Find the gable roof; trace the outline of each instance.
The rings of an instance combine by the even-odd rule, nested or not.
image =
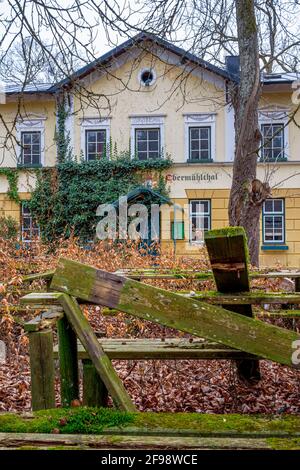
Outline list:
[[[73,81],[84,78],[87,75],[99,67],[107,65],[112,61],[131,48],[144,42],[151,42],[179,56],[181,63],[190,62],[218,75],[224,79],[233,81],[232,75],[228,73],[225,69],[218,67],[175,45],[166,40],[159,37],[151,33],[142,32],[131,38],[120,45],[107,52],[99,58],[76,71],[72,76],[61,81],[51,87],[49,91],[54,92],[60,88],[72,84]]]
[[[106,66],[112,61],[135,46],[145,42],[150,42],[161,47],[166,50],[171,52],[178,56],[180,65],[189,62],[221,77],[222,79],[238,83],[239,77],[231,73],[225,69],[214,65],[200,58],[194,54],[185,50],[158,36],[152,33],[141,32],[118,46],[112,49],[100,57],[76,71],[73,75],[54,84],[44,83],[30,84],[25,86],[19,85],[9,85],[4,88],[8,95],[22,93],[29,94],[42,93],[55,94],[62,88],[71,86],[74,81],[81,79],[98,68]],[[289,85],[299,78],[299,73],[273,73],[271,74],[262,74],[261,79],[263,85]]]

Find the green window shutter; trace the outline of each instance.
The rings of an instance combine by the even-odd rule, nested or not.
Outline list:
[[[178,221],[176,222],[172,222],[171,225],[171,236],[173,240],[183,240],[184,238],[184,222],[182,221]]]

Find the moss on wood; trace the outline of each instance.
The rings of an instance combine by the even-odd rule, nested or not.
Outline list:
[[[27,416],[22,416],[10,413],[0,415],[0,433],[51,433],[55,430],[62,434],[109,434],[154,435],[228,436],[268,437],[274,447],[282,445],[282,437],[289,437],[298,442],[300,438],[300,417],[291,415],[274,416],[270,415],[243,415],[233,414],[223,415],[188,413],[134,413],[122,412],[107,408],[99,408],[79,407],[77,408],[61,408],[39,411]]]

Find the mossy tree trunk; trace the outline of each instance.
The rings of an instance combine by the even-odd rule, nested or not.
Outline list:
[[[241,68],[239,85],[231,88],[231,98],[235,113],[235,156],[233,168],[233,177],[229,205],[229,221],[231,226],[244,226],[247,235],[251,264],[258,266],[259,262],[259,223],[262,203],[269,194],[268,184],[262,183],[256,179],[258,152],[261,136],[258,124],[258,104],[261,92],[259,62],[258,37],[254,5],[254,0],[236,0],[236,16],[240,62]]]

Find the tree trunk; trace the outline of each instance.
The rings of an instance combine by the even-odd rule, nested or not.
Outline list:
[[[233,177],[229,205],[229,221],[231,226],[244,226],[247,235],[251,264],[258,266],[259,262],[259,230],[261,206],[268,194],[268,185],[262,183],[256,179],[257,163],[258,156],[257,151],[260,145],[261,136],[258,124],[258,104],[261,92],[259,62],[258,42],[256,20],[253,0],[235,0],[239,51],[241,68],[239,85],[231,89],[231,98],[235,113],[235,156],[233,168]]]

